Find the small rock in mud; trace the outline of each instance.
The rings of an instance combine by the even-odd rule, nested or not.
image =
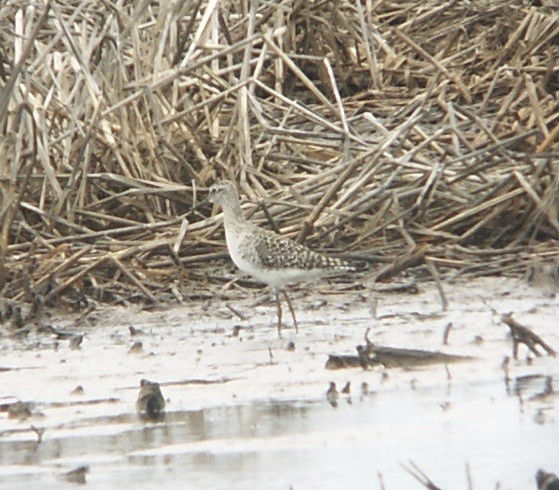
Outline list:
[[[29,404],[19,401],[12,403],[7,407],[8,418],[13,419],[24,420],[31,416],[32,412]]]
[[[339,394],[336,387],[336,383],[331,381],[328,389],[326,393],[326,397],[331,406],[335,408],[338,406],[338,402]]]
[[[528,266],[525,277],[530,286],[542,291],[547,297],[555,297],[555,296],[559,290],[559,265],[555,262],[545,262],[539,261]]]
[[[480,345],[483,344],[484,340],[484,338],[480,335],[476,335],[472,341],[472,344],[476,345]]]
[[[86,484],[86,474],[89,470],[89,466],[85,465],[76,468],[63,474],[59,475],[59,479],[72,483],[82,484]]]
[[[131,353],[139,353],[143,351],[143,343],[139,341],[136,341],[129,350],[128,352]]]
[[[144,334],[143,330],[140,329],[133,326],[129,326],[129,331],[131,336],[135,336]]]
[[[72,395],[84,395],[84,388],[80,385],[79,385],[75,387],[71,392]]]
[[[159,383],[150,381],[143,378],[140,382],[140,391],[137,399],[136,406],[138,412],[141,416],[151,420],[157,420],[163,417],[165,406],[165,401],[160,389]]]
[[[538,490],[559,490],[559,478],[556,474],[548,472],[540,468],[536,473],[536,477],[535,475]]]
[[[365,381],[361,383],[361,393],[364,397],[365,396],[369,395],[370,391],[369,390],[369,384]]]
[[[22,315],[22,311],[20,307],[16,305],[13,309],[13,313],[11,319],[11,328],[14,330],[19,330],[23,328],[24,327],[24,323]]]
[[[539,425],[543,425],[547,422],[547,418],[544,409],[538,409],[536,413],[534,414],[533,419],[534,422]],[[559,486],[558,489],[559,490]]]
[[[36,320],[40,319],[44,312],[44,304],[45,304],[43,296],[36,293],[33,297],[30,309],[27,316],[28,321]]]
[[[83,340],[83,335],[74,335],[70,340],[69,345],[70,349],[74,350],[78,350],[81,348],[81,344]]]

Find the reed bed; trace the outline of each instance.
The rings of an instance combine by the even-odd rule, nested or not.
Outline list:
[[[37,293],[53,299],[123,301],[202,297],[224,279],[223,266],[227,260],[219,218],[209,205],[192,211],[214,181],[226,177],[238,182],[250,218],[318,249],[380,264],[379,280],[413,266],[457,274],[519,274],[535,257],[554,258],[558,255],[559,119],[557,96],[559,85],[559,14],[554,6],[533,7],[522,1],[465,2],[292,0],[240,2],[211,0],[139,1],[52,0],[40,1],[6,0],[0,7],[0,287],[5,298],[30,302]]]

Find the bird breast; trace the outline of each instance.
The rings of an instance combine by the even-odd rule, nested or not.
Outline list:
[[[303,282],[311,282],[325,275],[325,271],[319,268],[310,269],[299,264],[295,263],[277,264],[277,267],[272,266],[268,261],[263,260],[262,251],[258,249],[259,240],[249,230],[244,233],[240,233],[236,231],[230,226],[226,231],[226,239],[229,253],[233,262],[240,270],[256,279],[256,280],[269,286],[275,289],[284,287],[288,285]]]

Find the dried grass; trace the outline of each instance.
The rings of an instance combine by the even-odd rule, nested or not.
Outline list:
[[[281,232],[319,249],[385,262],[380,278],[419,263],[471,274],[518,273],[533,256],[557,256],[559,165],[558,57],[559,16],[555,7],[531,7],[524,2],[314,1],[243,2],[193,1],[5,1],[0,7],[0,284],[4,297],[26,300],[39,291],[53,299],[62,293],[108,300],[196,295],[222,277],[216,265],[225,255],[221,231],[209,207],[190,214],[214,179],[233,178],[251,202],[246,208],[260,224],[270,215]]]

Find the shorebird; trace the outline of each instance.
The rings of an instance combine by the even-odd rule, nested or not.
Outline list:
[[[285,297],[297,332],[298,326],[293,306],[285,288],[289,285],[301,282],[308,282],[321,278],[340,274],[360,269],[354,265],[341,259],[327,256],[313,251],[307,247],[272,231],[264,229],[248,221],[244,216],[236,187],[231,181],[222,181],[210,187],[209,200],[223,206],[225,236],[230,257],[237,267],[274,291],[277,309],[277,325],[279,337],[281,336],[282,316],[280,293]]]

